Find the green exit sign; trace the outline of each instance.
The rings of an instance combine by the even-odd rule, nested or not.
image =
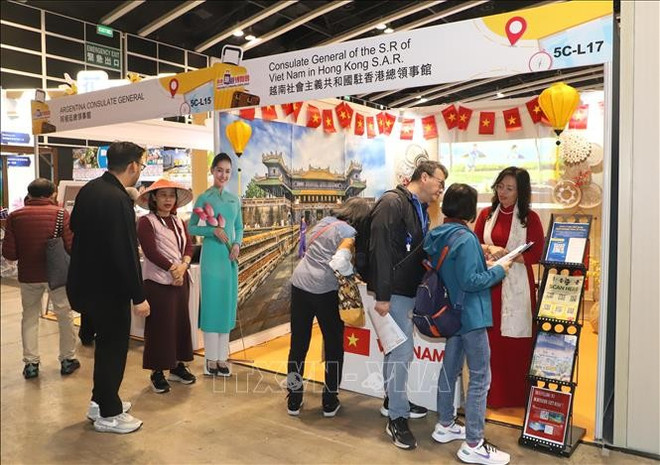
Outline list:
[[[107,26],[101,25],[97,25],[97,34],[100,35],[112,38],[113,36],[114,30],[111,28]]]

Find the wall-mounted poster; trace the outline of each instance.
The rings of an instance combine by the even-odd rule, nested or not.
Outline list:
[[[555,391],[534,386],[531,391],[522,435],[537,439],[550,442],[559,446],[563,446],[567,431],[572,394],[559,391]]]
[[[575,355],[578,339],[576,335],[568,335],[539,331],[534,349],[530,371],[530,375],[552,379],[567,382],[571,382]]]
[[[576,321],[581,299],[582,285],[584,280],[584,276],[568,276],[557,274],[548,275],[544,289],[541,303],[538,314],[538,318],[551,318],[564,320],[574,322]]]

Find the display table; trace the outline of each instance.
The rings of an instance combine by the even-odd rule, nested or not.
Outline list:
[[[361,328],[346,326],[344,336],[344,347],[345,351],[342,383],[340,388],[376,397],[384,397],[382,368],[383,358],[372,323],[367,316],[365,326]],[[437,402],[437,382],[444,355],[444,339],[432,340],[421,336],[418,332],[414,330],[414,355],[410,367],[408,381],[408,396],[410,401],[414,403],[435,411]],[[360,291],[365,309],[374,307],[375,299],[367,293],[365,285],[360,285]],[[459,375],[456,393],[455,406],[460,405],[462,380]]]
[[[202,331],[198,329],[199,308],[200,296],[200,267],[197,263],[190,266],[190,291],[188,308],[191,326],[191,333],[193,350],[201,349],[204,347]],[[145,319],[132,313],[130,335],[133,336],[143,338],[144,334]]]

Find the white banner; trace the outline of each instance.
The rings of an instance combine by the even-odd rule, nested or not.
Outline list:
[[[487,17],[392,34],[248,60],[243,63],[252,78],[247,92],[260,97],[261,105],[265,105],[417,87],[435,84],[526,73],[609,62],[612,56],[612,3],[607,1],[572,1]]]

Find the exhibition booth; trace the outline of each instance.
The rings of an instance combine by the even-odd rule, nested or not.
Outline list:
[[[610,153],[608,145],[611,96],[608,92],[612,54],[612,3],[594,1],[588,6],[571,3],[552,4],[517,12],[370,38],[256,59],[219,64],[201,70],[55,99],[37,98],[32,105],[33,134],[101,140],[125,139],[159,148],[149,151],[154,166],[163,165],[164,150],[191,149],[190,153],[179,154],[191,168],[179,178],[198,195],[208,184],[208,155],[222,151],[232,155],[237,172],[227,187],[241,196],[245,234],[240,260],[238,325],[231,347],[240,357],[254,359],[256,367],[285,373],[290,289],[287,281],[298,261],[302,221],[311,228],[338,203],[357,195],[374,201],[388,189],[408,180],[420,159],[440,160],[449,170],[448,184],[464,181],[479,191],[479,209],[490,205],[496,173],[511,165],[527,168],[532,180],[532,209],[540,215],[546,237],[552,237],[552,222],[558,214],[573,221],[586,214],[591,220],[580,262],[585,279],[574,327],[581,327],[578,349],[573,351],[569,379],[572,398],[556,435],[540,421],[526,422],[524,431],[533,446],[547,447],[558,453],[569,441],[573,423],[587,429],[587,440],[601,437],[596,401],[603,347],[598,337],[603,290],[600,285],[601,271],[607,267],[607,244],[602,231],[609,215]],[[424,106],[414,103],[405,108],[378,109],[335,97],[496,77],[593,65],[604,65],[605,91],[582,92],[578,108],[563,122],[567,129],[559,136],[551,114],[545,115],[537,96]],[[382,397],[382,350],[371,320],[362,328],[346,327],[343,389]],[[437,376],[443,359],[444,340],[428,340],[415,333],[415,355],[408,386],[412,401],[435,410]],[[321,379],[320,336],[316,330],[306,376],[313,381]],[[523,407],[489,412],[489,418],[523,426],[527,410]],[[189,306],[196,349],[203,348],[196,326],[200,279],[196,279]],[[197,113],[199,125],[185,125],[155,119]],[[89,180],[102,172],[100,148],[90,158],[95,158]],[[430,207],[432,226],[442,223],[439,204]],[[537,265],[535,275],[542,291],[546,281],[543,267]],[[566,357],[558,347],[540,348],[557,357]],[[365,307],[374,303],[366,291],[362,293]],[[139,336],[142,323],[135,321],[131,332]],[[437,44],[437,53],[430,55],[426,44]],[[535,388],[553,392],[552,382]],[[167,173],[155,167],[152,180]],[[510,381],[514,383],[538,383],[530,378]]]

